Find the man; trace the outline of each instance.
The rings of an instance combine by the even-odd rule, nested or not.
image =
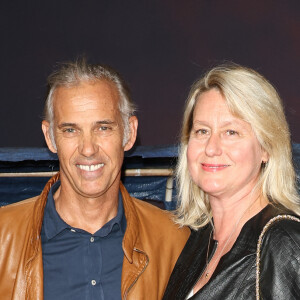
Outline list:
[[[42,128],[49,150],[58,154],[60,165],[60,173],[52,178],[45,187],[41,195],[0,209],[0,291],[1,299],[49,299],[53,300],[66,299],[161,299],[173,267],[189,235],[189,229],[180,229],[173,224],[168,213],[136,199],[131,198],[120,181],[120,176],[124,153],[132,147],[136,138],[138,122],[133,113],[134,107],[121,79],[116,72],[98,65],[89,65],[83,60],[78,62],[67,64],[49,77],[49,92],[45,107],[45,119],[42,123]]]

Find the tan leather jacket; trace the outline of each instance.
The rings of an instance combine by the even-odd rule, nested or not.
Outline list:
[[[123,247],[124,255],[121,286],[122,299],[149,300],[161,299],[167,284],[169,277],[177,259],[190,233],[188,228],[179,229],[170,219],[170,214],[151,205],[131,197],[121,183],[120,188],[123,198],[124,209],[127,222],[127,227],[123,241]],[[23,299],[38,300],[43,299],[43,271],[41,239],[40,235],[45,205],[50,187],[59,179],[57,174],[46,185],[40,196],[39,196],[0,208],[0,300],[19,300]]]

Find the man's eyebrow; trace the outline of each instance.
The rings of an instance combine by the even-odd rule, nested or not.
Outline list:
[[[60,128],[69,127],[77,127],[76,123],[62,123],[58,125],[59,130]]]
[[[100,120],[93,123],[96,125],[104,125],[102,124],[109,125],[117,125],[117,122],[116,121],[108,120]],[[76,128],[79,126],[75,123],[71,123],[66,122],[59,124],[58,127],[60,129],[67,127],[71,127]]]
[[[113,124],[117,124],[117,122],[110,120],[102,120],[95,122],[95,123],[99,125],[100,123],[100,125],[103,124],[107,124],[108,125]]]

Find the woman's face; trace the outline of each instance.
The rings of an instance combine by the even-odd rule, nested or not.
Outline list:
[[[232,115],[227,106],[224,98],[218,90],[212,89],[200,95],[196,104],[193,116],[193,124],[189,139],[187,152],[188,168],[193,181],[204,191],[210,196],[219,197],[230,197],[233,195],[243,195],[250,192],[253,188],[257,181],[262,161],[267,161],[268,157],[267,153],[261,147],[249,123],[246,122]]]

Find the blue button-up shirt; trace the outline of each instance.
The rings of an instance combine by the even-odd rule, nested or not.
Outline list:
[[[91,234],[83,230],[69,226],[61,219],[56,210],[53,195],[61,183],[57,182],[51,189],[49,193],[45,209],[43,224],[41,232],[43,262],[44,274],[44,300],[76,300],[109,299],[107,300],[121,299],[121,277],[123,258],[122,242],[126,227],[126,221],[124,213],[121,194],[119,194],[119,200],[117,216],[111,220],[95,233]]]

